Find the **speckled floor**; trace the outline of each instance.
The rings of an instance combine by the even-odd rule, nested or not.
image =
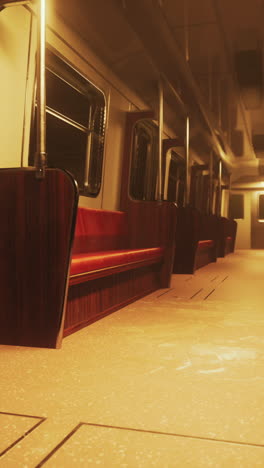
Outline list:
[[[189,275],[178,275],[173,277],[171,288],[158,291],[65,339],[61,350],[34,349],[18,347],[0,346],[0,454],[0,468],[27,468],[101,467],[110,468],[149,468],[202,467],[245,468],[264,467],[264,251],[240,251]]]

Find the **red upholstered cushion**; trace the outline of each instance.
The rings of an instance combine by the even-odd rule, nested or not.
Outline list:
[[[202,240],[198,242],[198,248],[201,249],[209,247],[212,247],[214,245],[214,241],[212,240]]]
[[[145,249],[127,250],[96,252],[86,254],[77,254],[73,255],[71,264],[70,275],[71,276],[101,269],[118,266],[131,263],[138,262],[146,260],[159,259],[162,257],[164,250],[163,248],[149,248]]]
[[[121,249],[126,247],[127,235],[127,224],[126,213],[117,211],[96,210],[94,209],[79,207],[78,209],[73,250],[74,254],[80,253],[101,251],[102,250]]]

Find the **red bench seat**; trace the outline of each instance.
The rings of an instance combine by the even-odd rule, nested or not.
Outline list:
[[[117,250],[94,252],[78,254],[73,255],[70,272],[70,284],[76,284],[84,281],[92,276],[96,277],[105,276],[112,273],[114,268],[124,271],[125,267],[133,268],[133,264],[137,268],[142,261],[145,264],[150,264],[154,262],[157,262],[163,258],[164,248],[160,247],[155,248]]]
[[[69,334],[128,304],[160,287],[165,261],[166,241],[160,242],[151,238],[143,242],[135,242],[131,235],[132,226],[128,224],[128,213],[92,209],[82,207],[78,209],[72,256],[69,279],[69,289],[64,328],[64,336]]]
[[[202,240],[198,241],[198,249],[203,249],[204,247],[204,249],[209,247],[213,247],[215,243],[214,240]]]

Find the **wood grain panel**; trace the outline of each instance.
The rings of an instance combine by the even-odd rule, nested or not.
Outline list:
[[[198,248],[196,252],[195,258],[194,271],[212,262],[216,261],[215,251],[216,252],[215,246],[213,247],[208,247],[201,249]]]
[[[199,213],[196,209],[189,207],[185,207],[178,210],[178,221],[176,235],[176,242],[173,272],[181,274],[190,274],[194,273],[195,269],[199,268],[212,261],[216,261],[217,254],[218,218],[214,215],[208,215]],[[214,246],[206,249],[198,249],[198,243],[201,240],[214,240]]]
[[[140,298],[153,291],[159,287],[160,278],[159,265],[155,265],[115,274],[104,278],[95,279],[82,284],[71,286],[69,290],[67,305],[64,332],[64,337],[78,330]]]
[[[78,200],[77,187],[73,178],[63,171],[55,169],[47,169],[45,178],[41,180],[36,180],[34,168],[17,169],[0,169],[0,209],[1,217],[0,240],[0,299],[1,303],[0,316],[0,344],[21,345],[43,347],[56,347],[60,345],[60,332],[63,325],[63,315],[72,241]]]
[[[145,260],[139,261],[111,267],[104,268],[99,270],[89,271],[87,273],[76,275],[70,276],[69,284],[70,286],[78,284],[98,278],[110,276],[114,274],[130,270],[137,269],[144,267],[149,265],[162,263],[162,258],[151,258]]]
[[[153,201],[154,202],[129,200],[128,207],[128,223],[130,235],[130,248],[164,247],[164,258],[161,270],[160,287],[168,287],[170,282],[174,254],[175,234],[177,215],[177,209],[174,203]]]

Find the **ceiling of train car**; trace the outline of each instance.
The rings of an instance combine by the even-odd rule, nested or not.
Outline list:
[[[149,28],[150,22],[148,17],[140,18],[140,9],[143,3],[149,7],[159,8],[162,25],[166,24],[176,52],[180,51],[183,59],[188,51],[188,68],[190,76],[194,78],[200,93],[195,99],[200,99],[207,113],[211,125],[224,143],[225,150],[236,161],[257,167],[259,159],[264,156],[264,111],[262,70],[263,66],[263,27],[262,22],[264,10],[264,0],[187,0],[183,1],[169,0],[79,0],[70,3],[63,0],[54,0],[57,11],[72,28],[78,31],[105,63],[129,86],[140,94],[148,105],[157,105],[157,86],[160,58],[153,55],[153,51],[149,52],[145,39],[135,24],[136,18],[129,20],[130,8],[139,7],[138,22]],[[173,126],[181,125],[181,119],[174,120],[173,108],[176,104],[166,90],[165,96],[166,101],[172,103],[167,109],[167,115]],[[175,76],[174,84],[178,84],[178,92],[181,93],[181,80],[177,69],[173,69]],[[193,100],[193,95],[185,90],[181,99]],[[193,133],[198,136],[197,140],[201,140],[198,126]],[[203,120],[203,115],[196,112],[196,120]],[[157,51],[157,55],[162,53],[166,56],[167,50]],[[176,105],[178,116],[180,110]]]
[[[262,82],[262,31],[263,27],[261,21],[264,12],[262,0],[206,0],[178,2],[171,0],[162,0],[162,6],[166,19],[181,50],[185,53],[186,41],[188,45],[189,65],[203,96],[213,111],[226,135],[235,156],[244,160],[255,160],[255,156],[262,157],[261,149],[262,141],[258,134],[264,134],[264,124],[261,117],[263,113]]]

